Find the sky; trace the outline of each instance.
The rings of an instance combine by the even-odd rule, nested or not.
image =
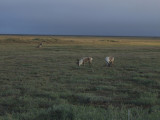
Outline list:
[[[55,35],[85,35],[106,36],[160,36],[160,0],[0,0],[0,34],[32,34]]]

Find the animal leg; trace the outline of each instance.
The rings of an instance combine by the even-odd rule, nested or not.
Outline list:
[[[108,63],[108,67],[111,67],[111,63]]]

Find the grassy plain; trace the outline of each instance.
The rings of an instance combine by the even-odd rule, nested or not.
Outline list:
[[[127,37],[93,37],[71,36],[4,36],[0,36],[0,119],[5,120],[129,120],[159,120],[160,116],[160,38]],[[77,59],[84,56],[89,56],[93,57],[93,65],[91,66],[87,65],[79,67],[75,64]],[[115,56],[115,63],[113,67],[104,67],[105,62],[104,59],[107,56]],[[44,43],[43,47],[39,49],[35,47],[41,42]]]

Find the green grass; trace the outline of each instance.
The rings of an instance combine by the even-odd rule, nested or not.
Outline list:
[[[0,98],[0,119],[5,120],[74,120],[128,120],[128,109],[130,112],[130,119],[143,120],[159,120],[160,116],[160,53],[160,47],[156,45],[126,45],[122,44],[118,45],[120,42],[118,38],[105,39],[99,38],[101,42],[112,42],[116,45],[98,45],[94,44],[86,45],[81,44],[69,45],[65,37],[58,37],[53,38],[49,36],[45,38],[36,36],[30,38],[28,43],[26,38],[23,43],[23,37],[18,37],[13,39],[8,37],[2,37],[0,47]],[[93,57],[93,62],[92,66],[87,65],[79,67],[75,64],[77,59],[84,56],[89,56]],[[104,67],[105,62],[104,57],[111,55],[115,57],[115,62],[113,67]],[[36,48],[38,42],[45,40],[43,48]],[[69,43],[75,38],[69,38]],[[87,38],[79,37],[78,39],[89,39]],[[65,39],[64,45],[63,43],[63,39]],[[57,44],[53,44],[58,40]]]

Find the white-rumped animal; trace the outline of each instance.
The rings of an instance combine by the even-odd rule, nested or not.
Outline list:
[[[110,56],[108,57],[106,57],[105,60],[108,67],[112,66],[114,62],[114,57]]]
[[[43,44],[42,42],[38,44],[37,48],[41,48]]]
[[[84,57],[82,58],[77,60],[77,62],[78,66],[85,65],[85,63],[89,63],[89,65],[91,65],[93,60],[93,58],[91,57]]]

